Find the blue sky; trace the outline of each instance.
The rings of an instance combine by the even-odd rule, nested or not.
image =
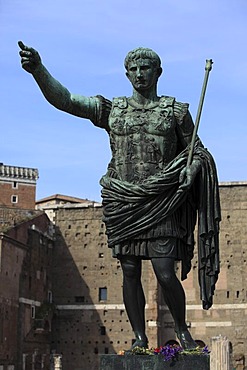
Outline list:
[[[40,52],[43,63],[54,76],[73,93],[88,96],[100,94],[110,99],[115,96],[131,95],[131,87],[125,76],[123,61],[128,51],[139,46],[149,47],[155,50],[162,59],[163,73],[160,79],[158,89],[159,94],[175,96],[177,100],[190,103],[190,110],[195,120],[204,74],[205,60],[213,58],[214,64],[210,76],[199,130],[199,134],[204,144],[215,157],[220,181],[247,181],[247,128],[245,110],[247,99],[247,4],[246,0],[183,0],[154,0],[150,2],[146,0],[41,0],[0,0],[0,72],[1,76],[0,105],[1,135],[0,162],[11,165],[38,168],[40,176],[37,185],[37,199],[57,193],[96,200],[100,200],[99,178],[105,173],[110,154],[107,134],[94,126],[88,121],[68,115],[55,109],[45,101],[31,75],[20,68],[17,41],[21,40],[26,44],[35,48]]]

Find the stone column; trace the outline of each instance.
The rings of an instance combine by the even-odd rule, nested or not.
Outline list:
[[[27,354],[23,354],[22,357],[23,361],[22,362],[22,370],[26,370],[26,360]]]
[[[54,370],[62,370],[62,355],[56,354],[53,355],[54,365]]]
[[[45,369],[45,364],[47,355],[46,354],[42,354],[41,361],[41,370]]]
[[[36,370],[35,369],[36,358],[38,353],[38,349],[35,349],[33,354],[32,355],[32,370]]]
[[[211,343],[210,364],[210,369],[217,370],[230,370],[230,357],[229,344],[229,340],[225,337],[224,337],[220,335],[215,337],[211,338]]]

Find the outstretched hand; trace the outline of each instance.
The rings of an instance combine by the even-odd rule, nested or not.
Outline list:
[[[21,61],[22,67],[23,69],[30,73],[33,73],[37,67],[37,66],[41,64],[41,59],[39,54],[36,50],[31,47],[26,46],[22,41],[18,41],[18,44],[21,49],[21,50],[19,53],[21,57]]]

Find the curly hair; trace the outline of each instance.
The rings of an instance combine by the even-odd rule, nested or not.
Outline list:
[[[124,61],[124,65],[127,71],[130,62],[141,58],[144,59],[150,59],[152,64],[157,68],[159,68],[161,65],[161,61],[158,55],[153,50],[148,48],[139,47],[129,52],[128,53]]]

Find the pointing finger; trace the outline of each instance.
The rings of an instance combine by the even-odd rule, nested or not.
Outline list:
[[[22,41],[18,41],[18,43],[19,47],[23,50],[21,51],[28,51],[32,53],[33,54],[35,54],[36,53],[37,55],[37,51],[31,47],[26,46]]]
[[[27,50],[27,46],[25,45],[24,44],[22,41],[18,41],[18,43],[19,47],[23,50]]]

